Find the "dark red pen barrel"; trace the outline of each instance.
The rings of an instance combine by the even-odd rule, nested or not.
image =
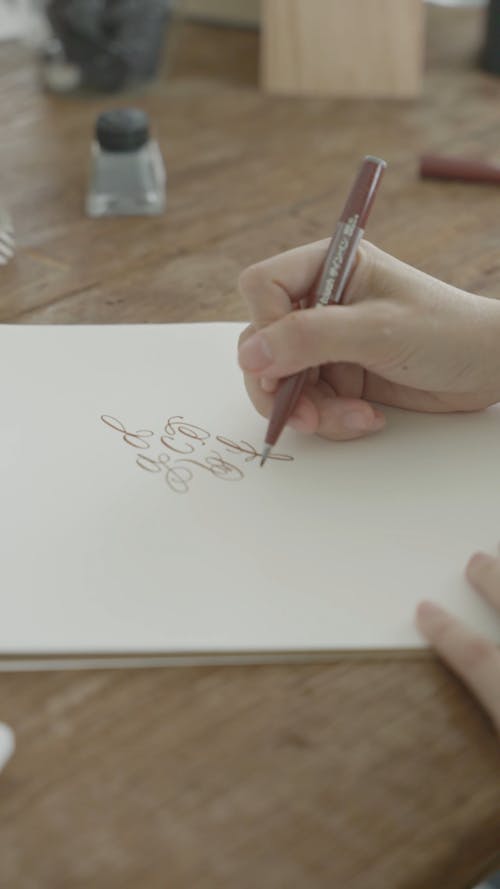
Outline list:
[[[344,222],[354,215],[358,215],[357,226],[362,229],[364,228],[383,173],[386,168],[386,162],[378,158],[367,156],[362,163],[340,218]]]
[[[307,380],[308,371],[306,370],[286,378],[281,382],[275,395],[273,409],[271,418],[269,422],[265,443],[273,447],[276,443],[286,423],[296,407],[305,384]]]
[[[335,230],[320,274],[316,279],[313,290],[304,301],[307,306],[306,311],[316,304],[330,305],[341,302],[352,269],[360,239],[386,166],[385,160],[370,156],[365,156],[350,191],[338,224]],[[264,444],[270,447],[275,445],[283,429],[296,407],[308,376],[308,369],[284,379],[277,390]]]
[[[483,182],[500,184],[500,166],[478,160],[429,154],[423,156],[420,160],[420,177],[425,178],[431,178],[475,182]]]

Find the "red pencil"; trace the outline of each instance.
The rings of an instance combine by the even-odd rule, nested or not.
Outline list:
[[[311,308],[316,305],[339,304],[342,300],[346,284],[352,270],[360,240],[382,176],[387,162],[375,157],[365,156],[348,197],[345,206],[331,240],[324,264],[305,301],[305,308]],[[307,379],[308,369],[283,379],[277,391],[268,427],[260,465],[263,466],[271,450],[275,445],[283,429],[294,410]]]

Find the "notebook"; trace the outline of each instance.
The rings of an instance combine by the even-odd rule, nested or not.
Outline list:
[[[150,663],[297,660],[360,652],[412,651],[425,646],[414,625],[414,609],[421,597],[432,598],[499,642],[499,622],[466,584],[462,568],[475,548],[495,549],[500,532],[500,406],[478,414],[437,416],[390,410],[385,431],[356,442],[333,443],[287,430],[265,468],[258,466],[266,424],[248,401],[235,355],[241,324],[210,324],[117,326],[0,326],[2,431],[0,437],[0,512],[1,582],[0,667]]]

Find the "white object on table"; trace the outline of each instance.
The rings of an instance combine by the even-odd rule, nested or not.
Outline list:
[[[14,255],[15,248],[14,229],[9,215],[5,209],[0,206],[0,266],[7,264]]]
[[[2,770],[14,752],[15,746],[15,736],[13,730],[7,725],[3,723],[0,723],[0,771]]]
[[[488,0],[424,0],[431,5],[435,5],[453,7],[479,7],[487,5]]]
[[[299,660],[333,651],[407,649],[425,647],[414,626],[414,608],[422,598],[433,598],[497,642],[500,630],[486,604],[465,584],[464,562],[475,549],[495,550],[500,522],[500,479],[498,468],[500,405],[482,413],[438,415],[389,410],[385,431],[355,442],[332,443],[286,430],[276,450],[294,460],[270,459],[262,470],[258,458],[267,424],[249,404],[235,356],[240,324],[202,324],[75,326],[0,325],[0,401],[3,407],[0,446],[0,556],[2,567],[0,641],[0,668],[45,659],[140,657],[219,661]]]
[[[0,41],[10,41],[19,39],[25,36],[34,17],[34,11],[33,4],[28,0],[0,0]]]

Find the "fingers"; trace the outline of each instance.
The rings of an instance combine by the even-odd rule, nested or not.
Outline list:
[[[302,432],[313,434],[318,431],[319,421],[318,411],[315,406],[307,394],[303,394],[300,399],[287,423],[290,427]],[[245,375],[244,379],[246,388],[251,401],[256,409],[262,416],[267,418],[271,415],[274,399],[273,395],[268,393],[263,390],[258,380],[250,375]]]
[[[378,431],[384,427],[385,423],[384,415],[369,404],[358,398],[338,397],[335,391],[322,379],[317,386],[307,392],[311,400],[317,409],[318,417],[316,432],[321,437],[337,441],[353,440]]]
[[[332,380],[318,386],[308,386],[298,404],[290,423],[294,428],[335,440],[358,438],[381,428],[385,423],[383,415],[360,398],[363,387],[363,370],[355,367],[356,356],[347,332],[352,329],[351,339],[362,340],[367,327],[358,321],[359,308],[349,307],[350,318],[345,315],[334,320],[331,311],[340,307],[320,307],[306,312],[294,310],[314,284],[330,243],[326,240],[292,250],[244,270],[239,282],[240,289],[249,307],[252,323],[241,335],[239,343],[239,361],[245,375],[245,385],[253,404],[263,416],[270,416],[273,400],[280,378],[299,369],[316,367],[314,380],[310,374],[310,383],[318,381],[320,364],[343,359],[337,348],[342,347],[348,363],[331,369]],[[354,274],[349,283],[349,299],[360,301],[368,288],[372,265],[371,254],[381,252],[365,242],[360,248]],[[354,397],[337,398],[338,376],[343,380],[348,377],[353,383],[340,393]],[[379,322],[382,314],[377,310]],[[273,353],[278,352],[276,361]]]
[[[385,315],[383,307],[379,304],[374,312],[369,305],[339,306],[318,306],[309,310],[290,312],[280,320],[273,322],[247,339],[239,349],[240,366],[245,371],[273,378],[286,376],[308,367],[334,362],[350,362],[367,367],[376,361],[382,337],[380,332],[384,324]]]
[[[500,558],[495,558],[485,553],[476,553],[470,560],[467,566],[466,573],[469,580],[478,592],[482,594],[492,606],[500,611]]]
[[[360,354],[366,355],[365,339],[376,339],[376,331],[383,323],[383,312],[379,305],[376,312],[376,330],[371,326],[372,312],[361,322],[359,314],[365,308],[359,305],[342,308],[342,316],[338,307],[316,307],[305,312],[296,310],[299,303],[310,292],[322,266],[330,242],[326,240],[297,248],[249,267],[241,275],[239,285],[250,311],[252,326],[243,333],[239,347],[240,365],[245,372],[259,374],[268,393],[275,391],[277,378],[307,367],[317,367],[322,363],[345,360],[356,364]],[[376,256],[382,252],[364,241],[359,250],[354,273],[349,283],[347,299],[359,304],[370,290],[370,281],[375,279]],[[336,317],[331,313],[334,308]]]
[[[382,429],[386,423],[383,415],[360,397],[341,397],[337,394],[350,389],[354,395],[362,395],[363,385],[362,372],[350,365],[339,365],[329,369],[321,381],[316,375],[310,382],[300,400],[288,424],[294,429],[311,434],[316,433],[322,437],[338,441],[359,438]],[[273,405],[273,395],[279,383],[278,379],[270,380],[251,374],[244,374],[245,385],[250,399],[257,410],[263,417],[270,417]],[[254,325],[250,325],[241,334],[239,340],[240,346],[251,338],[255,331]]]
[[[252,266],[244,271],[240,278],[240,289],[247,302],[255,335],[246,337],[239,350],[240,365],[244,371],[265,376],[268,392],[274,391],[272,381],[308,367],[314,367],[330,362],[347,362],[368,365],[371,359],[375,361],[384,332],[393,330],[393,316],[387,317],[390,307],[385,305],[383,299],[378,299],[375,308],[368,298],[376,283],[378,267],[384,254],[368,242],[363,242],[359,250],[355,268],[342,306],[319,306],[306,310],[293,310],[299,300],[306,295],[315,281],[326,254],[329,242],[325,240],[297,248]]]
[[[447,664],[457,673],[477,697],[491,717],[498,732],[500,732],[500,650],[493,643],[469,630],[459,621],[433,603],[429,602],[421,602],[417,610],[417,623],[421,632]]]
[[[496,727],[500,734],[500,649],[487,639],[481,637],[469,630],[460,622],[432,603],[424,602],[419,607],[417,613],[417,622],[423,634],[431,643],[443,658],[457,673],[477,696],[491,716]],[[476,553],[470,560],[466,568],[467,577],[473,585],[493,607],[500,611],[500,560],[485,553]]]
[[[318,385],[307,385],[288,424],[296,430],[311,434],[315,433],[327,439],[338,441],[355,439],[380,430],[385,424],[385,417],[370,405],[358,398],[343,398],[337,397],[334,390],[324,381],[320,381]],[[264,391],[259,380],[251,375],[245,375],[245,384],[251,401],[262,416],[266,417],[270,416],[274,399],[273,396]]]
[[[279,319],[301,300],[308,295],[321,269],[329,247],[329,239],[323,240],[298,247],[250,266],[241,273],[239,280],[239,289],[247,304],[252,321],[258,329]],[[355,266],[348,283],[344,297],[344,303],[357,302],[376,295],[374,291],[384,291],[387,277],[392,267],[402,265],[367,241],[362,241],[357,254]],[[376,272],[380,267],[381,275]],[[384,269],[389,263],[389,270]]]
[[[247,304],[251,320],[257,329],[279,319],[290,311],[294,302],[296,303],[305,296],[310,289],[326,256],[329,242],[325,240],[296,248],[258,263],[244,270],[239,279],[239,289]]]

